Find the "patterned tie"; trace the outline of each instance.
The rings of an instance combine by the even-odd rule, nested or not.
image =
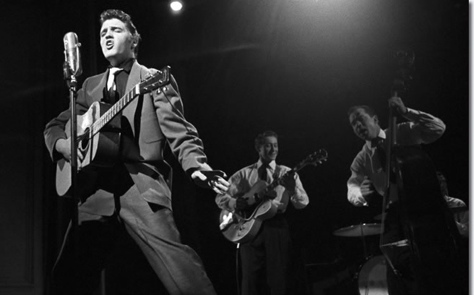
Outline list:
[[[113,67],[109,69],[109,74],[107,84],[107,90],[110,102],[113,103],[115,103],[116,99],[117,91],[116,93],[117,88],[116,86],[115,79],[118,73],[124,69]]]

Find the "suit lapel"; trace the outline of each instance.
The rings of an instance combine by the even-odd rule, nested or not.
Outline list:
[[[139,65],[137,61],[135,61],[131,69],[129,77],[127,82],[126,89],[126,93],[127,93],[135,86],[141,81],[141,70],[142,66]],[[132,100],[128,106],[123,109],[123,115],[128,116],[126,117],[132,118],[136,108],[137,104],[138,97],[133,100]]]
[[[128,79],[126,87],[126,93],[127,93],[136,85],[142,80],[141,75],[142,77],[142,68],[143,68],[136,60],[132,66]]]
[[[108,73],[108,69],[100,76],[96,76],[95,81],[99,80],[97,81],[99,82],[91,82],[91,84],[96,83],[95,87],[92,88],[88,94],[92,99],[92,101],[89,101],[89,105],[93,103],[95,101],[101,101],[103,98],[104,94],[104,90],[106,83],[106,78]]]
[[[142,107],[137,106],[144,103],[140,101],[144,98],[136,97],[123,109],[122,114],[128,121],[133,133],[135,134],[137,126],[136,118],[141,118],[141,111]],[[142,78],[146,76],[147,70],[146,68],[142,66],[136,61],[135,61],[131,69],[126,88],[126,94],[134,87],[141,82]]]

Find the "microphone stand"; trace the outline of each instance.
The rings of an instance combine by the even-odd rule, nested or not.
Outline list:
[[[80,62],[80,55],[79,48],[80,44],[75,33],[71,32],[65,35],[63,39],[65,47],[65,61],[63,64],[63,74],[69,88],[70,122],[70,150],[71,156],[70,163],[71,175],[71,186],[68,194],[72,197],[73,204],[71,220],[66,234],[64,247],[68,242],[72,255],[72,266],[73,276],[75,277],[76,268],[80,262],[78,258],[79,242],[79,212],[78,207],[80,200],[78,185],[78,152],[77,109],[76,105],[77,91],[77,81],[76,77],[82,73]],[[80,282],[78,281],[73,283],[75,285],[72,289],[76,289]],[[75,280],[79,280],[78,276]]]
[[[76,107],[75,100],[77,89],[76,90],[77,82],[76,75],[72,71],[66,61],[63,66],[63,73],[69,89],[70,117],[70,140],[71,158],[70,162],[71,170],[71,188],[70,192],[72,195],[73,203],[73,207],[71,221],[71,226],[70,230],[73,235],[74,243],[74,248],[77,244],[77,231],[79,223],[78,222],[78,205],[80,200],[77,191],[77,174],[78,170],[77,165],[78,160],[77,153],[77,124]]]

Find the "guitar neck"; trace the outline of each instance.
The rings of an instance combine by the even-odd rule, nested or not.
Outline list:
[[[140,95],[140,91],[138,85],[132,89],[118,101],[111,107],[97,120],[93,123],[92,128],[92,136],[96,134],[108,123],[132,101],[136,96]]]
[[[91,135],[94,136],[121,111],[125,107],[134,99],[141,94],[149,93],[153,90],[165,85],[169,83],[170,79],[170,67],[166,66],[161,70],[150,76],[136,85],[125,95],[118,101],[109,109],[97,120],[91,125]]]
[[[281,184],[284,178],[296,173],[303,168],[310,164],[314,165],[315,166],[323,161],[326,161],[327,157],[327,151],[323,149],[321,149],[318,151],[313,153],[306,158],[293,168],[289,170],[282,175],[276,178],[265,188],[264,193],[266,193],[274,189],[279,185]]]

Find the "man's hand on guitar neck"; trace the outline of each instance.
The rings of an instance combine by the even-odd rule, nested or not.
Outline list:
[[[64,139],[65,138],[61,138],[56,141],[55,148],[58,153],[62,154],[63,158],[67,161],[70,162],[71,158],[71,142],[70,138]],[[81,162],[84,158],[83,154],[79,152],[77,155],[78,158]]]
[[[285,175],[282,179],[281,184],[282,185],[288,190],[293,193],[296,189],[296,173],[292,172],[294,173],[289,173]]]

